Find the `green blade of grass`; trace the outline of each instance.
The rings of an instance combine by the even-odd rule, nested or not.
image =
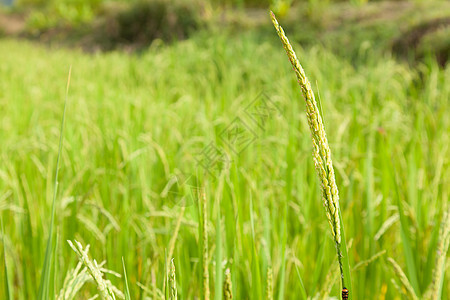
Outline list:
[[[287,226],[286,222],[287,216],[287,206],[288,205],[284,204],[283,217],[283,223],[281,227],[281,234],[282,238],[281,249],[281,253],[282,255],[280,272],[279,289],[278,300],[284,300],[285,288],[286,256],[287,233]]]
[[[4,269],[4,274],[5,274],[4,278],[5,290],[4,289],[6,299],[8,300],[13,299],[11,293],[10,284],[9,286],[8,272],[6,258],[6,254],[5,239],[3,223],[3,218],[1,218],[1,223],[2,237],[3,249]]]
[[[53,266],[53,292],[52,294],[51,292],[50,299],[54,300],[56,296],[58,293],[57,288],[58,276],[58,271],[57,267],[58,267],[56,259],[55,258],[55,262]],[[56,235],[55,243],[53,251],[53,257],[57,257],[57,253],[59,237],[59,230],[57,230]]]
[[[128,282],[127,278],[127,274],[126,270],[123,255],[122,257],[122,263],[124,275],[124,279],[125,291],[124,296],[125,294],[125,300],[131,300],[131,296],[130,295]]]
[[[215,278],[215,300],[221,300],[222,298],[222,247],[221,224],[220,206],[218,201],[217,213],[216,236],[216,244],[215,267],[215,273],[216,271]]]
[[[436,246],[437,252],[435,260],[435,267],[433,271],[433,280],[431,286],[431,295],[432,299],[437,299],[446,298],[444,293],[444,297],[442,297],[443,293],[443,288],[445,273],[446,259],[449,246],[450,242],[450,219],[449,221],[450,213],[450,207],[448,210],[444,212],[441,222],[439,234],[439,238],[438,242]]]
[[[163,289],[164,299],[169,299],[168,283],[169,279],[169,267],[167,255],[167,249],[165,249],[164,258],[164,274]]]
[[[252,258],[252,289],[253,299],[262,299],[262,288],[260,271],[259,264],[259,258],[257,253],[256,244],[255,229],[254,227],[253,208],[252,193],[250,193],[250,208],[249,210],[250,214],[250,218],[252,237],[252,249],[253,253]]]
[[[199,229],[200,243],[202,251],[202,259],[201,264],[202,280],[201,299],[208,300],[210,299],[209,280],[208,252],[208,242],[207,221],[208,217],[207,216],[207,201],[205,189],[203,186],[198,195],[199,199],[199,218],[200,224]]]
[[[423,276],[423,286],[427,286],[431,283],[433,270],[435,266],[435,262],[436,250],[438,242],[439,236],[439,226],[435,226],[432,231],[430,242],[429,242],[427,258]]]
[[[298,268],[298,266],[295,262],[294,264],[296,269],[296,272],[300,282],[301,293],[302,299],[306,300],[307,299],[307,295],[306,290],[304,286],[304,285],[300,272]]]
[[[51,218],[49,230],[49,235],[47,243],[43,267],[42,268],[41,277],[38,295],[38,299],[46,300],[48,299],[50,278],[51,264],[52,259],[53,239],[53,233],[55,210],[55,206],[57,194],[58,186],[58,182],[59,166],[60,162],[63,143],[64,123],[70,83],[71,71],[71,65],[69,68],[64,105],[60,128],[60,135],[58,152],[56,166],[54,184],[54,190],[52,204]]]
[[[321,274],[323,271],[324,262],[325,254],[325,249],[327,245],[328,247],[328,240],[326,240],[321,243],[317,252],[317,256],[315,258],[315,266],[314,271],[312,274],[312,282],[311,287],[310,294],[315,294],[317,289],[320,287],[320,280]]]
[[[342,280],[342,285],[346,287],[349,291],[349,299],[351,300],[353,297],[353,293],[350,269],[350,265],[348,256],[348,252],[346,244],[345,231],[343,220],[340,209],[339,210],[339,216],[341,225],[341,243],[340,248],[341,246],[342,255],[341,259],[344,277]]]
[[[420,299],[420,292],[417,274],[416,268],[414,260],[413,251],[410,239],[407,233],[409,229],[408,223],[406,217],[404,213],[401,205],[400,194],[398,187],[398,181],[397,174],[393,160],[391,158],[391,164],[394,176],[395,186],[396,200],[399,215],[400,223],[400,232],[404,253],[407,271],[408,273],[408,279],[412,286],[416,294]]]
[[[221,300],[223,295],[223,274],[222,267],[223,245],[222,238],[221,215],[221,208],[220,204],[222,199],[225,177],[225,173],[221,172],[219,180],[219,185],[216,191],[215,199],[216,199],[217,216],[216,223],[217,223],[216,228],[216,253],[215,262],[216,266],[215,273],[216,271],[215,278],[215,300]]]

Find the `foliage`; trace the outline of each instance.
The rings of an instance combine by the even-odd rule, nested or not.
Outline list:
[[[232,295],[236,299],[255,299],[266,293],[276,299],[293,299],[305,295],[322,299],[327,295],[338,296],[340,292],[336,254],[319,192],[319,185],[311,157],[311,140],[298,86],[276,36],[271,28],[265,37],[254,33],[199,32],[187,40],[166,46],[156,43],[138,55],[115,52],[93,55],[65,49],[51,49],[24,41],[0,40],[0,91],[0,141],[0,213],[3,217],[6,264],[13,299],[34,299],[39,285],[51,218],[53,183],[68,65],[73,65],[55,212],[55,237],[52,273],[49,286],[60,292],[69,273],[87,279],[77,266],[77,256],[64,240],[77,240],[90,247],[91,257],[107,262],[108,269],[122,272],[126,261],[126,279],[103,276],[122,291],[128,290],[134,299],[161,297],[170,259],[166,259],[166,249],[170,249],[176,265],[176,289],[179,300],[200,297],[206,273],[212,299],[215,295],[220,271],[230,270]],[[376,293],[387,300],[399,297],[408,281],[420,300],[434,279],[437,261],[446,260],[435,251],[449,242],[440,238],[440,224],[448,201],[449,143],[450,66],[440,67],[430,56],[416,65],[409,65],[371,47],[350,56],[340,55],[319,43],[310,48],[293,43],[294,48],[318,96],[340,191],[340,205],[352,271],[353,288],[349,291],[355,299],[369,299]],[[224,132],[233,124],[246,124],[251,138],[244,149],[231,148]],[[213,166],[208,174],[201,164],[205,150],[222,150],[230,159],[228,168]],[[253,118],[248,109],[255,100],[274,106],[262,120]],[[97,287],[87,284],[77,290],[79,299],[87,299],[97,293]],[[205,188],[207,205],[199,208],[197,188]],[[443,280],[442,299],[449,298],[450,288]],[[6,269],[1,259],[0,273]]]
[[[292,36],[292,39],[304,45],[315,45],[320,42],[326,47],[345,57],[360,56],[369,48],[384,54],[393,52],[402,58],[406,58],[409,51],[416,52],[416,58],[422,58],[433,52],[437,54],[441,61],[445,61],[445,55],[450,44],[447,33],[450,13],[450,3],[446,1],[410,2],[387,2],[369,3],[363,6],[355,6],[348,3],[343,3],[327,7],[319,7],[310,6],[306,9],[300,6],[292,9],[292,14],[284,21],[287,33]]]
[[[27,27],[30,32],[36,34],[42,31],[48,30],[55,27],[68,27],[78,26],[84,23],[92,21],[102,1],[103,0],[92,0],[88,1],[82,0],[50,0],[52,1],[47,1],[41,4],[39,9],[33,9],[27,19]]]
[[[199,27],[201,18],[199,3],[193,1],[186,3],[181,0],[174,1],[160,0],[151,0],[149,1],[138,1],[130,7],[108,17],[104,24],[95,30],[97,39],[102,40],[106,48],[114,48],[118,45],[137,45],[141,47],[149,45],[154,39],[161,39],[165,41],[169,41],[175,39],[185,39],[191,32]]]

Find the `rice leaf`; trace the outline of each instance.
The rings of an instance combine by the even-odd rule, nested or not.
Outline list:
[[[216,257],[215,261],[216,265],[215,288],[215,299],[219,300],[222,299],[223,293],[223,274],[222,270],[223,244],[222,237],[221,214],[221,205],[224,186],[225,180],[225,172],[221,172],[219,180],[219,184],[216,191],[215,197],[217,213],[216,222],[217,223],[216,228]]]
[[[299,270],[298,265],[294,263],[296,270],[296,272],[300,282],[301,293],[302,299],[307,299],[307,295],[306,290],[304,286],[304,284]]]
[[[123,255],[122,258],[122,263],[124,275],[124,279],[125,291],[125,300],[131,300],[130,292],[129,291],[129,287],[128,283],[126,270]]]
[[[213,297],[217,300],[221,300],[222,298],[222,280],[223,282],[222,276],[223,278],[222,271],[222,246],[221,223],[221,218],[220,201],[217,201],[216,206],[217,204],[216,237],[216,243],[215,266],[215,297]]]
[[[54,185],[54,190],[52,204],[51,219],[49,229],[49,235],[47,243],[45,255],[44,262],[42,269],[41,277],[38,295],[38,299],[43,300],[47,300],[49,295],[50,275],[52,260],[53,238],[53,232],[55,213],[55,206],[57,194],[58,186],[58,178],[61,155],[63,143],[64,123],[68,98],[69,87],[70,85],[71,71],[72,67],[70,66],[69,70],[68,75],[64,105],[60,128],[60,135],[58,152],[55,172]]]
[[[6,298],[8,300],[13,299],[11,293],[10,284],[9,286],[8,272],[6,258],[6,254],[5,239],[3,223],[3,218],[1,218],[1,223],[2,237],[3,249],[4,269],[4,274],[5,274],[4,278],[5,282],[4,281],[5,287],[5,291],[4,289],[5,295],[5,300]]]
[[[261,291],[262,292],[261,280],[259,264],[259,259],[256,247],[256,241],[254,223],[253,212],[253,208],[252,193],[250,193],[250,208],[249,210],[250,214],[250,218],[252,237],[252,289],[253,299],[262,299]]]
[[[351,279],[350,266],[348,252],[346,243],[345,232],[343,221],[343,217],[342,219],[340,208],[339,210],[339,216],[341,223],[341,246],[340,244],[342,254],[341,261],[342,261],[341,265],[343,269],[344,278],[342,278],[342,287],[346,287],[349,291],[349,295],[348,299],[352,299],[353,297],[352,290],[352,283]]]
[[[392,163],[391,163],[393,171],[395,183],[396,202],[398,210],[400,222],[400,231],[401,237],[404,253],[406,263],[406,267],[408,275],[408,279],[416,295],[420,297],[421,294],[420,291],[417,274],[413,253],[413,249],[411,246],[411,242],[408,233],[409,227],[407,219],[405,215],[401,204],[400,195],[398,187],[398,181],[396,169],[392,159]]]
[[[284,300],[285,288],[286,257],[287,232],[287,226],[286,222],[287,216],[287,206],[285,203],[284,208],[281,230],[282,241],[281,246],[281,252],[282,256],[281,263],[280,275],[279,284],[279,289],[278,300]]]

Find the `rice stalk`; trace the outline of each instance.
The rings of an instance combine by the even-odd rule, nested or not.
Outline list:
[[[390,258],[386,259],[390,262],[393,268],[396,275],[400,281],[403,287],[410,299],[417,300],[418,300],[418,298],[411,284],[401,268],[394,259]]]
[[[374,238],[376,241],[380,239],[383,234],[395,223],[400,219],[398,218],[400,218],[398,213],[395,214],[387,219],[382,225],[375,235],[374,234]]]
[[[177,299],[177,295],[176,276],[175,271],[174,258],[172,258],[170,262],[170,266],[169,283],[169,299],[171,300],[175,300]]]
[[[437,246],[437,250],[436,261],[434,269],[433,268],[432,282],[429,288],[429,293],[427,293],[427,299],[438,300],[436,299],[441,299],[443,282],[444,282],[445,269],[447,256],[447,252],[449,247],[450,241],[450,220],[449,222],[450,214],[450,208],[444,212],[442,219],[442,223],[439,232],[439,238]]]
[[[273,300],[273,271],[271,267],[270,266],[267,270],[267,281],[266,294],[267,300]]]
[[[225,271],[225,278],[223,288],[223,292],[224,298],[225,300],[229,300],[233,299],[232,289],[231,272],[229,268],[228,267]]]
[[[153,299],[158,299],[158,295],[162,298],[161,299],[163,298],[163,293],[161,292],[158,294],[158,289],[155,287],[157,287],[156,282],[156,277],[155,268],[156,267],[152,266],[151,273],[151,279],[153,290],[153,294],[152,292]]]
[[[177,239],[181,223],[185,210],[185,209],[184,205],[181,209],[180,213],[176,221],[175,229],[172,237],[169,243],[168,257],[172,257],[174,250],[176,239]]]
[[[49,296],[50,282],[50,277],[52,260],[53,238],[54,240],[53,234],[55,219],[55,215],[56,199],[58,191],[58,180],[61,155],[63,147],[64,135],[64,127],[67,103],[70,84],[72,66],[70,66],[68,74],[63,112],[60,125],[60,131],[58,151],[55,171],[54,186],[52,202],[51,215],[49,229],[49,234],[47,242],[44,260],[38,294],[38,299],[42,300],[46,300]]]
[[[333,263],[326,276],[324,281],[323,281],[321,289],[320,288],[318,299],[328,299],[332,288],[338,278],[337,279],[337,274],[335,271],[336,266],[337,268],[336,262],[333,262]]]
[[[9,300],[12,299],[11,289],[10,287],[8,275],[8,271],[6,258],[6,254],[5,237],[3,223],[3,219],[1,216],[0,220],[1,226],[2,239],[3,249],[4,271],[4,287],[5,299]]]
[[[355,271],[359,269],[367,266],[374,261],[386,253],[386,250],[382,250],[374,255],[368,259],[363,261],[361,261],[355,265],[352,269],[352,271]]]
[[[156,299],[154,300],[161,299],[165,299],[163,292],[159,289],[157,288],[156,283],[156,282],[149,287],[146,286],[139,282],[136,282],[137,286],[141,288],[144,292],[146,294],[152,295],[153,296],[149,299]],[[146,299],[148,298],[147,296]]]
[[[86,267],[82,268],[82,264],[80,261],[75,268],[68,271],[64,280],[62,288],[56,298],[58,300],[68,300],[73,299],[86,282],[90,281],[91,277],[88,273]]]
[[[208,243],[207,220],[207,203],[206,194],[204,190],[200,190],[201,204],[202,206],[201,211],[202,219],[201,217],[202,225],[202,230],[203,234],[202,238],[203,246],[202,256],[203,270],[203,294],[204,300],[209,300],[210,298],[209,280],[208,257]]]
[[[406,296],[407,296],[406,293],[405,289],[401,288],[398,284],[394,278],[391,278],[390,282],[399,293],[400,294]]]
[[[217,300],[222,300],[223,290],[223,285],[222,283],[223,279],[222,256],[222,237],[221,214],[221,206],[220,208],[221,197],[224,185],[224,180],[225,172],[222,171],[220,175],[219,184],[216,190],[215,199],[216,215],[215,238],[215,279],[214,292],[215,290],[214,299]],[[255,276],[255,274],[252,275]]]
[[[311,85],[302,67],[299,62],[293,49],[281,26],[279,25],[273,12],[271,12],[272,21],[294,70],[306,102],[306,114],[313,144],[313,155],[314,163],[320,182],[321,180],[322,197],[327,217],[335,243],[340,269],[342,286],[346,286],[351,291],[351,285],[350,272],[346,247],[345,238],[341,238],[341,222],[338,189],[336,183],[334,170],[331,157],[331,152],[329,147],[323,122]]]
[[[335,180],[334,171],[332,164],[331,155],[322,119],[309,81],[306,76],[304,71],[298,60],[294,51],[273,13],[271,13],[272,20],[279,35],[291,63],[292,64],[306,102],[306,111],[308,123],[311,130],[311,134],[313,145],[313,155],[314,163],[322,185],[323,199],[327,217],[332,231],[332,234],[337,244],[341,243],[340,230],[340,222],[338,213],[339,207],[339,200],[338,191]]]
[[[88,272],[91,276],[97,286],[98,291],[101,298],[107,300],[116,300],[115,293],[117,293],[120,298],[124,298],[120,291],[112,285],[110,281],[104,279],[103,276],[104,269],[101,269],[101,266],[97,264],[96,260],[90,260],[88,254],[89,248],[89,244],[84,250],[82,244],[75,240],[73,244],[72,241],[68,240],[69,245],[75,252],[78,256],[81,263],[86,267]]]

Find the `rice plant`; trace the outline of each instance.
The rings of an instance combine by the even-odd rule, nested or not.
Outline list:
[[[102,264],[98,264],[95,259],[91,260],[88,255],[89,249],[89,245],[84,249],[80,242],[75,240],[74,242],[70,241],[67,241],[72,249],[77,255],[80,261],[85,267],[88,273],[96,284],[101,299],[110,300],[116,300],[116,293],[121,300],[125,298],[122,292],[117,289],[110,281],[105,279],[104,276],[105,271],[113,274],[120,277],[120,275],[102,268]]]
[[[223,299],[228,300],[234,299],[233,298],[232,285],[231,276],[231,272],[229,268],[228,267],[225,271],[225,277],[223,289]]]
[[[4,229],[0,239],[0,299],[38,299],[41,285],[41,298],[58,299],[120,298],[121,293],[127,299],[167,299],[171,296],[180,299],[323,299],[341,297],[344,283],[352,299],[449,298],[448,257],[449,135],[450,67],[440,66],[432,56],[411,65],[387,52],[380,53],[378,46],[362,26],[344,30],[336,27],[337,41],[348,41],[351,55],[343,45],[339,52],[315,40],[303,20],[280,19],[305,73],[295,63],[295,77],[264,10],[260,28],[200,30],[185,40],[166,44],[158,40],[137,55],[118,51],[94,54],[60,47],[49,47],[24,40],[0,39],[0,213]],[[61,135],[61,121],[67,89],[67,67],[73,65],[64,130]],[[302,102],[297,79],[301,79],[306,101]],[[432,13],[441,16],[446,12],[437,5]],[[229,168],[221,167],[228,156]],[[72,241],[73,250],[64,240]]]
[[[342,221],[340,217],[339,198],[331,155],[322,119],[310,83],[303,69],[298,60],[294,51],[281,26],[279,25],[273,12],[271,12],[272,21],[285,49],[289,59],[293,67],[306,102],[306,113],[313,144],[313,157],[315,167],[321,182],[322,196],[327,217],[335,243],[341,276],[342,287],[346,287],[350,290],[352,289],[347,251],[345,239],[343,232],[341,237],[341,233]]]
[[[170,262],[169,284],[169,299],[172,300],[177,300],[177,294],[176,277],[175,270],[174,259],[172,258]]]

